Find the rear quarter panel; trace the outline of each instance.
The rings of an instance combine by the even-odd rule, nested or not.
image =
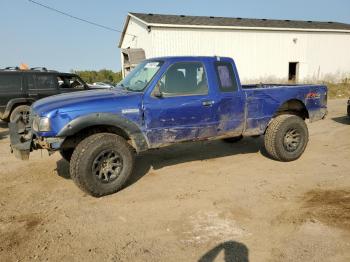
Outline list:
[[[327,86],[307,85],[299,85],[297,86],[275,86],[260,88],[245,88],[244,90],[246,94],[246,127],[244,135],[259,135],[264,133],[270,121],[275,115],[279,108],[288,101],[293,100],[298,100],[304,104],[308,112],[310,122],[311,122],[321,119],[325,116],[327,109]]]

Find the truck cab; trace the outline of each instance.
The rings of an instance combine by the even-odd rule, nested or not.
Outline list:
[[[222,58],[224,59],[193,58],[182,59],[176,58],[167,61],[155,82],[154,88],[146,91],[143,99],[144,127],[147,130],[149,142],[156,148],[165,144],[183,141],[201,139],[220,135],[231,136],[241,135],[243,130],[245,97],[241,92],[239,79],[235,73],[235,68],[231,60]],[[218,76],[219,79],[207,76]]]

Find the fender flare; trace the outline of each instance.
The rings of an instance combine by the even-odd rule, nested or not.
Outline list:
[[[305,110],[306,115],[305,118],[309,118],[309,112],[308,108],[307,108],[305,103],[302,100],[295,98],[287,100],[286,100],[279,105],[269,121],[268,120],[266,127],[265,125],[265,129],[264,133],[265,133],[267,129],[272,122],[277,115],[278,117],[278,112],[280,112],[280,109],[283,109],[283,106],[288,105],[288,103],[292,102],[296,103],[301,106],[303,110]],[[281,110],[282,112],[284,111],[282,110]]]
[[[35,102],[36,100],[32,98],[17,98],[9,100],[4,111],[2,118],[5,119],[9,117],[11,112],[16,105],[19,104],[31,104]]]
[[[82,130],[86,128],[97,126],[110,126],[118,128],[125,132],[131,140],[137,152],[146,151],[149,147],[148,139],[142,132],[138,125],[126,118],[119,115],[108,113],[95,113],[93,114],[85,115],[74,119],[64,126],[57,135],[59,137],[65,137],[72,136],[76,134]]]
[[[285,108],[290,110],[293,111],[299,111],[304,113],[305,114],[305,118],[309,118],[309,111],[307,107],[305,102],[297,98],[291,98],[293,99],[289,99],[280,104],[276,111],[276,113]]]

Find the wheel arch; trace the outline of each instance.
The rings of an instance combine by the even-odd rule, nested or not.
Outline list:
[[[30,105],[35,102],[35,100],[31,98],[14,98],[16,99],[11,99],[7,104],[4,112],[2,118],[4,119],[8,119],[12,112],[17,106],[24,105]]]
[[[66,138],[62,145],[66,147],[70,144],[75,144],[91,134],[105,132],[114,133],[120,136],[129,141],[130,144],[134,147],[137,152],[141,152],[147,150],[149,147],[148,141],[146,137],[135,123],[123,117],[117,115],[106,113],[100,113],[96,114],[92,114],[85,116],[79,117],[73,120],[64,126],[61,131],[56,135],[59,137],[66,137]]]
[[[309,119],[309,113],[303,101],[302,101],[298,99],[290,99],[281,104],[277,110],[276,111],[273,117],[284,114],[294,114],[298,116],[299,116],[305,120],[305,119]]]

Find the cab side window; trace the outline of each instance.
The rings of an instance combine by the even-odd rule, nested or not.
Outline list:
[[[215,65],[219,83],[219,87],[220,91],[225,92],[230,92],[235,91],[237,90],[237,86],[236,79],[234,74],[233,69],[231,64],[226,62],[216,62]]]
[[[208,93],[208,85],[205,71],[204,67],[202,63],[192,62],[186,62],[182,63],[177,63],[172,65],[163,76],[158,84],[160,93],[161,92],[166,96],[196,95],[203,95]]]
[[[36,76],[36,89],[55,89],[57,86],[57,79],[52,75],[47,75],[41,74]]]
[[[74,76],[62,76],[60,75],[56,77],[58,82],[59,88],[79,89],[85,89],[84,84],[78,77]]]

